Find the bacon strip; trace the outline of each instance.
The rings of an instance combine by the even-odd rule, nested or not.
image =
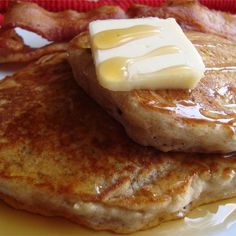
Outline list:
[[[19,51],[25,49],[25,47],[23,39],[16,33],[14,29],[12,29],[5,31],[0,34],[0,48],[6,49],[14,51]]]
[[[126,14],[120,7],[114,6],[103,6],[88,12],[82,13],[77,12],[72,10],[67,10],[62,12],[54,13],[48,11],[40,7],[36,4],[23,2],[13,4],[5,16],[2,28],[2,30],[6,30],[11,28],[18,27],[34,32],[51,41],[60,42],[72,39],[75,36],[86,29],[90,21],[98,19],[119,18],[126,18]]]
[[[159,8],[138,5],[130,7],[128,10],[128,16],[134,18],[141,17],[156,16],[162,18],[174,17],[183,29],[211,33],[231,40],[236,41],[236,18],[231,14],[226,13],[219,11],[211,10],[204,6],[199,4],[198,1],[194,1],[190,0],[189,1],[179,0],[175,1],[169,0],[167,4]]]
[[[67,42],[76,35],[83,31],[85,31],[90,21],[97,19],[118,18],[126,18],[126,15],[121,8],[114,6],[104,6],[85,13],[79,13],[75,11],[69,10],[63,12],[55,13],[49,12],[38,6],[37,4],[24,2],[20,3],[14,3],[4,17],[3,25],[0,31],[0,63],[15,62],[22,62],[35,60],[45,55],[57,52],[67,51]],[[50,41],[58,42],[60,43],[54,43],[38,49],[34,49],[26,46],[20,36],[11,28],[20,27],[37,33]],[[80,41],[84,48],[88,42],[82,42],[85,37]]]
[[[50,54],[57,52],[63,52],[67,50],[68,44],[69,43],[53,43],[40,48],[35,49],[31,48],[24,48],[24,50],[18,52],[14,51],[10,51],[6,49],[0,49],[0,63],[17,62],[26,62],[35,60],[45,55]]]
[[[35,60],[45,55],[57,52],[63,52],[67,50],[67,47],[68,43],[53,43],[44,47],[40,48],[29,48],[31,47],[25,45],[23,39],[16,33],[14,29],[11,29],[0,33],[0,63],[17,62],[25,62]]]

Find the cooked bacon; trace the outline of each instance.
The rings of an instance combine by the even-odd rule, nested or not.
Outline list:
[[[35,60],[45,55],[57,52],[66,51],[67,47],[67,43],[53,43],[44,47],[40,48],[30,48],[29,46],[25,45],[23,39],[16,33],[14,29],[11,29],[0,33],[0,63],[17,62],[25,62]]]
[[[166,0],[164,5],[169,6],[177,5],[181,5],[191,3],[195,3],[199,1],[197,0]]]
[[[67,42],[76,35],[83,31],[85,31],[90,21],[97,19],[118,18],[127,18],[124,12],[121,8],[114,6],[103,6],[88,12],[83,13],[79,13],[75,11],[69,10],[57,13],[48,12],[34,3],[19,2],[13,4],[9,10],[5,15],[3,25],[0,31],[0,63],[17,62],[22,62],[35,60],[45,55],[57,52],[66,51],[67,47]],[[34,49],[26,46],[20,36],[17,35],[13,28],[16,27],[20,27],[37,33],[50,41],[58,42],[60,43],[53,43],[38,49]],[[81,44],[84,48],[88,42],[82,41],[88,37],[81,37]]]
[[[67,10],[62,12],[54,13],[48,11],[40,7],[36,4],[32,3],[20,2],[13,4],[6,14],[4,18],[2,29],[5,30],[10,28],[19,27],[34,32],[51,41],[59,42],[69,40],[81,32],[86,30],[90,21],[98,19],[119,18],[126,18],[126,14],[120,7],[116,6],[102,6],[95,9],[91,11],[87,12],[80,13],[72,10]]]
[[[27,62],[35,60],[45,55],[50,54],[57,52],[63,52],[67,50],[68,43],[53,43],[40,48],[24,48],[24,50],[18,52],[14,51],[10,51],[6,49],[0,49],[0,63],[17,62]]]
[[[89,39],[89,33],[90,32],[87,31],[83,32],[72,40],[71,40],[69,44],[71,46],[69,47],[79,48],[83,48],[83,49],[87,48],[91,48],[90,42]]]
[[[2,48],[14,51],[19,51],[25,49],[25,47],[23,39],[16,33],[14,29],[12,29],[5,31],[0,34],[0,49]]]
[[[130,7],[128,11],[128,16],[134,18],[141,17],[156,16],[162,18],[174,17],[183,29],[203,32],[215,34],[220,36],[231,40],[236,41],[236,18],[231,14],[219,11],[211,10],[195,1],[188,0],[190,1],[176,0],[178,1],[169,0],[168,3],[170,3],[158,8],[138,5]]]

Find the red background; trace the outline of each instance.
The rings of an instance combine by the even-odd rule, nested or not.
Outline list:
[[[154,6],[158,6],[166,0],[96,0],[98,1],[92,0],[28,0],[28,2],[35,2],[47,9],[53,11],[59,11],[67,9],[73,9],[82,11],[84,10],[88,10],[101,5],[108,4],[112,5],[113,4],[119,5],[125,9],[131,4],[134,3],[146,4]],[[201,3],[211,8],[227,11],[232,11],[230,12],[236,13],[236,1],[234,0],[200,0]],[[10,2],[15,1],[13,0],[0,0],[0,12],[4,13],[6,10]],[[27,0],[23,0],[21,1],[25,1]]]
[[[159,6],[166,0],[96,0],[98,1],[92,0],[38,0],[28,0],[28,2],[35,2],[46,9],[50,10],[51,11],[61,11],[67,9],[72,9],[80,11],[84,11],[92,9],[95,7],[106,4],[113,5],[118,5],[125,9],[127,9],[129,5],[134,3],[138,4],[144,4],[154,6]],[[220,10],[236,13],[236,0],[200,0],[200,2],[210,8]],[[0,12],[3,13],[5,12],[9,4],[13,0],[0,0]],[[1,24],[3,17],[0,13],[0,24]],[[22,0],[25,1],[27,0]]]

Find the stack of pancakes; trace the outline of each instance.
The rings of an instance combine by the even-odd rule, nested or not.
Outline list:
[[[50,216],[62,216],[80,224],[99,230],[103,229],[121,233],[127,233],[155,226],[165,221],[182,217],[191,209],[205,203],[236,196],[236,155],[228,153],[236,150],[235,125],[236,111],[236,58],[236,42],[214,34],[195,32],[186,33],[201,55],[207,68],[205,76],[194,91],[169,90],[161,91],[139,90],[127,92],[113,92],[103,89],[97,82],[90,50],[79,47],[79,36],[70,43],[68,53],[57,53],[45,56],[13,75],[0,82],[0,198],[16,208]],[[77,82],[73,78],[71,66]],[[90,98],[87,94],[94,98],[96,102]]]

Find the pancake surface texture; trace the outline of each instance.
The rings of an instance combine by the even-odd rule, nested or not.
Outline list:
[[[100,86],[97,80],[94,66],[90,50],[86,49],[81,49],[78,45],[80,40],[80,36],[74,39],[69,50],[69,60],[78,84],[106,110],[111,115],[125,127],[127,133],[133,140],[142,145],[147,146],[152,146],[162,151],[176,151],[214,153],[226,153],[236,151],[236,56],[236,43],[215,35],[191,31],[193,32],[186,32],[187,37],[190,39],[202,57],[206,67],[205,75],[194,89],[190,90],[134,90],[126,92],[119,92],[111,91]]]
[[[66,58],[66,53],[47,56],[25,68],[20,72],[0,82],[0,198],[14,207],[49,216],[61,216],[88,227],[99,230],[104,229],[122,233],[127,233],[155,226],[164,221],[181,217],[192,208],[202,204],[230,197],[236,195],[236,160],[218,155],[209,155],[173,153],[162,153],[155,150],[137,145],[128,138],[121,125],[111,118],[76,85]]]

